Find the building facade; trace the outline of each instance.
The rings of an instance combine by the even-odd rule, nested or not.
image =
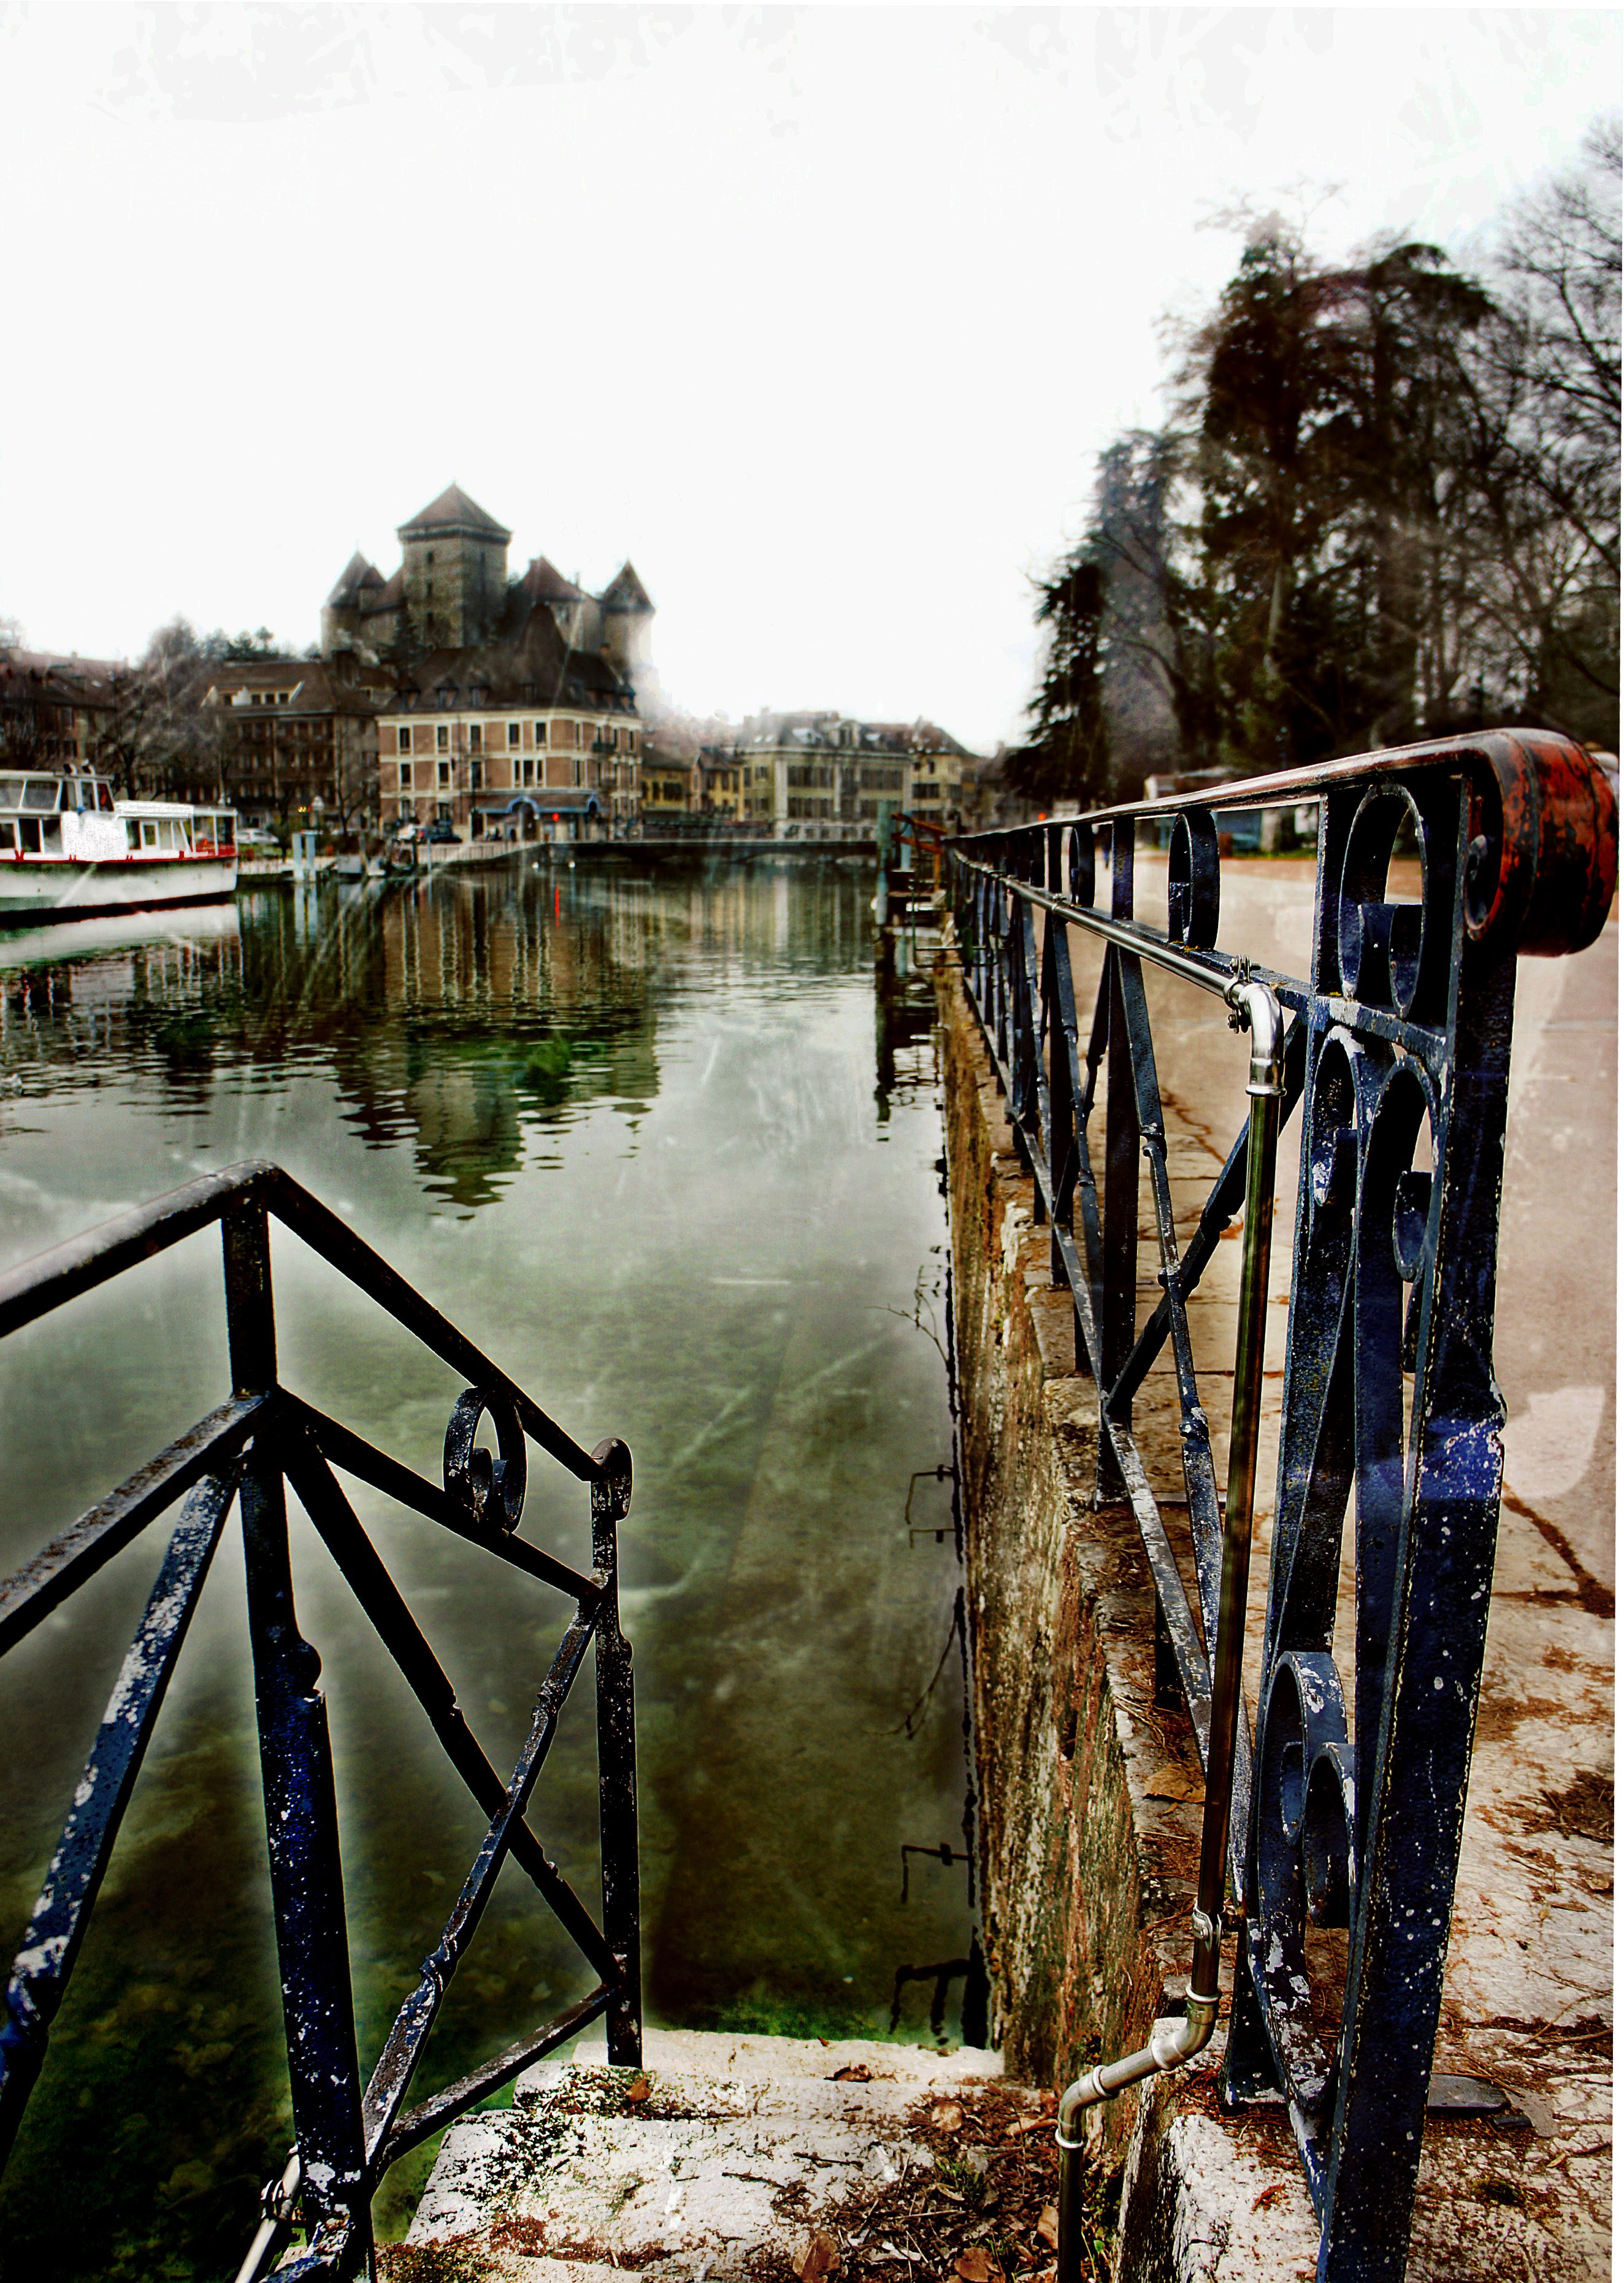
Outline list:
[[[750,716],[729,743],[707,741],[702,733],[717,728],[668,716],[651,728],[643,753],[643,812],[650,822],[680,815],[737,825],[759,835],[796,839],[874,838],[884,815],[907,810],[951,831],[960,828],[974,805],[975,759],[936,724],[868,723],[833,713]]]
[[[912,725],[865,722],[829,713],[753,717],[745,723],[734,757],[740,775],[739,813],[750,825],[777,837],[796,838],[869,838],[888,814],[908,811],[954,830],[961,806],[964,770],[972,759],[947,733],[923,721]]]
[[[639,815],[642,728],[632,688],[600,654],[569,648],[549,608],[537,604],[517,642],[433,653],[413,666],[378,717],[377,773],[379,817],[385,831],[444,821],[462,835],[499,835],[520,840],[553,836],[555,830],[626,831]]]
[[[650,735],[642,750],[641,776],[641,817],[645,834],[657,832],[662,825],[703,816],[703,774],[700,754],[672,750]]]
[[[344,678],[321,661],[271,658],[221,665],[213,672],[199,712],[211,734],[198,760],[191,797],[228,800],[249,829],[331,830],[342,834],[365,832],[377,818],[377,712],[391,692],[391,679],[376,672]]]
[[[15,766],[70,770],[85,765],[105,766],[111,758],[108,751],[133,672],[118,661],[64,658],[56,654],[9,650],[0,651],[0,758]]]

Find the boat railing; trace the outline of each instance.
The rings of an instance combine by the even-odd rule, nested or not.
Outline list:
[[[155,1582],[78,1783],[0,2011],[0,2165],[9,2154],[37,2081],[135,1783],[209,1570],[234,1507],[242,1530],[257,1726],[295,2139],[284,2170],[270,2184],[238,2283],[257,2283],[302,2227],[304,2244],[277,2272],[345,2278],[371,2271],[370,2200],[390,2165],[595,2020],[604,2020],[610,2061],[637,2065],[641,2049],[637,1838],[632,1660],[618,1619],[618,1528],[631,1501],[632,1458],[618,1439],[585,1451],[502,1370],[329,1209],[274,1164],[253,1161],[180,1188],[0,1276],[0,1337],[9,1336],[217,1222],[221,1233],[230,1393],[0,1584],[1,1657],[164,1517],[170,1530]],[[317,1650],[300,1634],[294,1603],[286,1492],[290,1487],[423,1710],[442,1748],[488,1823],[460,1894],[365,2078],[357,2048],[331,1748]],[[443,1669],[339,1481],[344,1475],[432,1523],[571,1605],[517,1761],[503,1777],[478,1742]],[[281,1378],[271,1273],[270,1219],[290,1230],[468,1383],[450,1414],[439,1482],[427,1479],[295,1392]],[[509,1858],[523,1871],[581,1952],[594,1983],[585,1996],[457,2081],[406,2107],[407,2095],[447,1990]],[[532,1793],[589,1647],[595,1662],[601,1901],[596,1917],[545,1851],[526,1819]],[[521,1534],[531,1444],[589,1492],[591,1566],[575,1569]]]

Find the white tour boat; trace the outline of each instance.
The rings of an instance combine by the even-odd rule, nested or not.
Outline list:
[[[7,769],[0,765],[0,924],[9,925],[221,899],[234,893],[237,879],[237,818],[234,810],[171,802],[116,799],[108,781],[90,774],[69,775]]]

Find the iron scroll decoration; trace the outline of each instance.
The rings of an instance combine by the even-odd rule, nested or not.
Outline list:
[[[1201,807],[1182,811],[1175,821],[1169,853],[1168,932],[1169,941],[1193,948],[1209,949],[1216,943],[1219,911],[1219,848],[1216,826],[1210,812]]]
[[[1218,947],[1220,839],[1226,810],[1315,801],[1320,814],[1313,958],[1306,981],[1260,971],[1291,1018],[1286,1106],[1303,1105],[1275,1516],[1253,1744],[1238,1753],[1230,1914],[1239,1940],[1224,2084],[1231,2101],[1284,2096],[1322,2230],[1318,2283],[1397,2283],[1403,2272],[1438,2021],[1494,1564],[1505,1414],[1491,1360],[1496,1246],[1516,956],[1581,951],[1599,935],[1617,885],[1617,791],[1589,754],[1547,732],[1508,731],[1363,757],[1149,809],[1171,828],[1166,946],[1220,979],[1239,969]],[[1082,1356],[1114,1306],[1110,1167],[1160,1146],[1160,1111],[1134,943],[1159,940],[1133,918],[1133,848],[1144,805],[960,845],[960,935],[967,979],[1007,1086],[1010,1110],[1054,1222],[1053,1278],[1073,1287]],[[1094,834],[1109,836],[1112,920],[1092,1034],[1072,1002],[1067,928],[1047,924],[1038,956],[1033,905],[1092,907]],[[1179,1316],[1169,1289],[1148,1325],[1124,1318],[1125,1363],[1106,1338],[1094,1357],[1108,1440],[1131,1445],[1132,1393]],[[1173,1282],[1187,1300],[1239,1195],[1245,1137],[1227,1163]],[[1190,1624],[1144,1480],[1135,1499],[1164,1621]],[[1084,1131],[1100,1079],[1107,1080],[1104,1191]],[[1353,1606],[1336,1632],[1343,1536],[1352,1513]],[[1204,1670],[1192,1629],[1178,1660],[1187,1695]],[[1139,1185],[1131,1178],[1117,1210],[1138,1221]],[[1180,1413],[1188,1446],[1194,1387]],[[1100,1494],[1123,1494],[1106,1468]]]
[[[1492,1331],[1500,1181],[1516,952],[1577,950],[1598,933],[1616,879],[1616,805],[1601,774],[1561,741],[1526,739],[1463,758],[1465,767],[1395,772],[1327,795],[1321,843],[1318,909],[1276,1517],[1241,1900],[1244,1917],[1226,2073],[1230,2097],[1284,2092],[1324,2232],[1318,2271],[1325,2280],[1403,2275],[1442,1985],[1494,1563],[1505,1409],[1492,1372]],[[1356,1543],[1350,1685],[1333,1652],[1343,1531],[1350,1507]],[[1339,2026],[1330,2049],[1318,2033],[1312,1981],[1335,1975],[1335,1954],[1317,1936],[1347,1931]],[[1389,868],[1407,842],[1419,861],[1418,893],[1395,897]]]
[[[521,1522],[526,1491],[527,1463],[524,1433],[513,1401],[500,1391],[470,1388],[459,1397],[447,1426],[443,1455],[443,1477],[446,1492],[478,1523],[492,1523],[505,1531],[516,1531]],[[496,1458],[477,1440],[481,1421],[489,1414],[499,1442]]]

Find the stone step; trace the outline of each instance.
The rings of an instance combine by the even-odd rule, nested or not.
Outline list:
[[[583,2039],[569,2060],[548,2060],[517,2080],[510,2109],[478,2113],[447,2132],[405,2245],[379,2253],[379,2277],[400,2283],[436,2277],[526,2279],[526,2283],[604,2283],[628,2268],[656,2283],[790,2275],[849,2251],[868,2217],[897,2209],[898,2194],[936,2178],[938,2158],[954,2155],[985,2172],[991,2150],[1048,2147],[1042,2095],[1004,2080],[1000,2055],[965,2048],[949,2054],[887,2042],[801,2040],[764,2036],[649,2031],[642,2070],[612,2069]]]

